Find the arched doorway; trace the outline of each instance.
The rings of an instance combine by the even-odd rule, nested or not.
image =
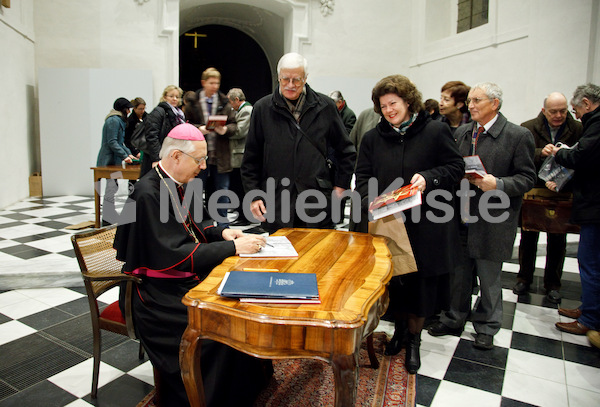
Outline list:
[[[273,78],[267,57],[256,41],[246,34],[234,28],[222,25],[203,25],[190,30],[180,36],[179,47],[180,64],[179,71],[180,75],[179,82],[183,91],[201,89],[201,74],[208,67],[215,67],[222,75],[220,91],[224,93],[234,87],[240,87],[244,92],[249,102],[254,103],[262,97],[272,92]]]

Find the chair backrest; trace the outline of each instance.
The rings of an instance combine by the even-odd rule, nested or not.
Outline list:
[[[92,292],[94,299],[120,282],[110,278],[112,277],[119,279],[122,275],[121,270],[124,263],[116,259],[116,253],[113,248],[113,244],[116,231],[116,224],[111,226],[91,231],[72,235],[72,241],[74,248],[84,280],[89,282],[92,288]],[[95,278],[107,278],[104,280],[99,280]]]
[[[72,235],[71,239],[87,292],[93,324],[96,325],[100,316],[97,300],[98,296],[122,282],[127,282],[126,310],[124,318],[126,323],[127,332],[122,334],[135,338],[130,304],[132,288],[132,283],[140,280],[135,277],[123,274],[121,270],[124,263],[116,259],[116,252],[113,245],[117,225],[112,225],[104,228]],[[121,331],[112,324],[110,328],[102,324],[105,330]]]

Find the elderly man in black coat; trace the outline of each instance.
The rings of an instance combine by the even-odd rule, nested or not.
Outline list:
[[[472,270],[475,269],[480,282],[481,299],[471,318],[476,332],[474,346],[479,349],[493,349],[493,336],[500,330],[502,319],[502,290],[501,280],[502,262],[511,259],[523,194],[532,188],[536,179],[534,161],[534,141],[531,132],[525,128],[509,122],[499,111],[502,103],[502,91],[498,85],[488,82],[475,85],[469,92],[468,105],[473,122],[459,127],[455,132],[460,152],[464,156],[479,156],[487,172],[482,178],[468,177],[470,189],[461,188],[461,239],[463,247],[462,264],[456,268],[452,280],[450,309],[441,313],[440,320],[429,328],[429,333],[434,336],[450,334],[460,335],[471,309]]]
[[[308,72],[306,59],[297,53],[288,53],[281,58],[277,66],[279,85],[275,92],[261,99],[254,105],[241,170],[242,178],[247,197],[253,199],[250,208],[253,216],[262,222],[263,229],[272,232],[283,227],[302,227],[333,228],[332,213],[332,196],[338,199],[342,197],[342,192],[349,188],[355,162],[356,150],[349,138],[332,99],[311,89],[306,82]],[[334,150],[335,174],[330,171],[328,149]],[[263,195],[257,196],[257,191]]]

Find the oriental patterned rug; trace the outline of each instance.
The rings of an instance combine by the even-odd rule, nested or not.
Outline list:
[[[286,406],[303,407],[314,407],[333,406],[335,397],[333,372],[329,364],[318,360],[308,359],[273,360],[274,374],[269,385],[259,396],[254,407],[282,407]],[[404,366],[404,351],[395,356],[383,356],[383,350],[388,338],[386,334],[378,332],[374,334],[374,347],[381,366],[376,370],[371,368],[366,348],[366,341],[362,346],[359,357],[359,378],[357,392],[356,406],[367,407],[414,407],[416,395],[416,377],[407,373]],[[154,407],[154,392],[150,392],[136,407]]]

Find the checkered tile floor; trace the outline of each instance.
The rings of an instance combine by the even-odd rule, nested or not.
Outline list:
[[[152,389],[152,370],[147,358],[140,361],[137,357],[138,343],[104,331],[98,400],[91,400],[92,344],[88,305],[69,237],[72,232],[66,226],[93,220],[93,198],[79,196],[26,199],[0,211],[0,407],[11,406],[134,406]],[[586,338],[558,332],[553,324],[564,319],[557,314],[555,305],[545,301],[540,277],[545,259],[545,247],[540,247],[535,281],[530,294],[518,297],[511,292],[518,266],[515,255],[513,260],[503,265],[504,319],[502,329],[494,338],[495,348],[488,352],[472,348],[473,327],[469,322],[462,337],[449,336],[435,338],[423,333],[421,352],[422,364],[417,381],[417,402],[419,406],[596,406],[600,405],[600,351],[590,346]],[[563,278],[563,306],[570,308],[579,305],[580,286],[576,257],[578,236],[570,234]],[[117,299],[117,291],[109,291],[101,299],[105,305]],[[393,324],[382,320],[378,330],[393,332]]]

